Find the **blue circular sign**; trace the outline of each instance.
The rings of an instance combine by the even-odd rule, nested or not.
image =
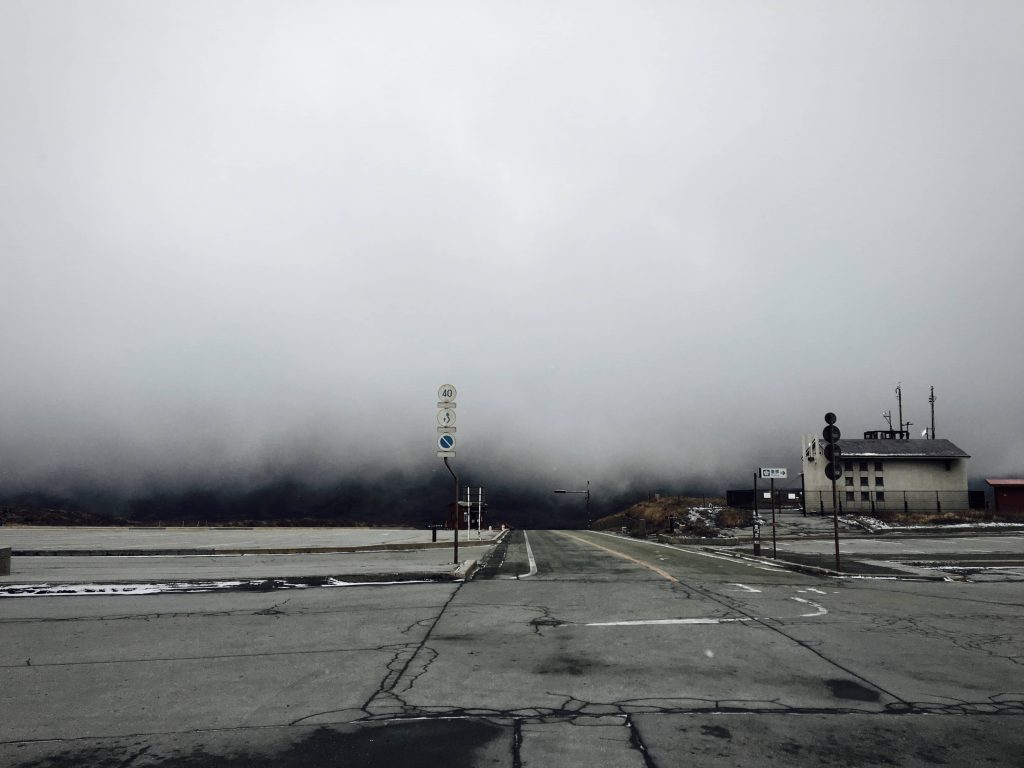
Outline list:
[[[441,450],[447,451],[453,449],[455,444],[455,437],[450,434],[442,434],[438,439],[438,445]]]

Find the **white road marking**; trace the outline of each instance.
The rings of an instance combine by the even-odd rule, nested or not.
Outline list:
[[[528,537],[525,531],[523,533],[530,569],[528,573],[520,576],[517,578],[527,578],[537,574],[537,566]]]
[[[584,626],[602,627],[619,626],[694,625],[708,625],[755,621],[786,620],[782,617],[770,617],[762,619],[754,617],[738,617],[718,618],[703,617],[699,618],[663,619],[641,620],[631,620],[607,622],[593,622],[584,624]],[[810,618],[826,615],[829,611],[818,603],[799,597],[791,597],[792,600],[815,607],[815,612],[800,614],[799,618]],[[736,586],[746,586],[741,584],[732,584]],[[761,590],[751,590],[757,592]]]
[[[827,614],[829,612],[823,606],[815,602],[799,597],[791,597],[792,600],[811,605],[818,609],[817,612],[803,614],[799,617],[814,617]]]
[[[809,587],[804,590],[798,590],[802,592],[807,591],[814,592],[818,594],[824,595],[828,594],[825,591],[814,588]]]
[[[735,618],[699,618],[677,619],[639,620],[611,622],[598,622],[585,624],[584,626],[636,626],[659,625],[704,625],[751,621],[757,620],[752,617],[739,617]]]
[[[730,585],[739,587],[749,592],[754,593],[760,593],[763,591],[743,584],[737,583],[733,583]]]

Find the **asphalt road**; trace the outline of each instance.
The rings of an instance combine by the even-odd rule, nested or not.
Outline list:
[[[1024,709],[1024,603],[1019,584],[832,579],[798,574],[755,563],[584,532],[515,532],[494,550],[477,578],[468,583],[346,587],[273,593],[15,598],[0,600],[0,766],[510,766],[706,766],[1021,765],[1024,745],[1020,724]]]

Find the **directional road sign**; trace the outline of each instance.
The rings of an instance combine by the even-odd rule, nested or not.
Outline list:
[[[760,477],[763,479],[786,479],[788,475],[787,468],[768,468],[762,467],[760,470]]]

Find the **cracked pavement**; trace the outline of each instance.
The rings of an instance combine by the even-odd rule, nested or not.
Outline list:
[[[785,571],[766,565],[591,533],[515,532],[491,550],[474,582],[368,586],[269,593],[31,598],[0,601],[0,714],[0,764],[13,766],[474,765],[510,766],[817,765],[1015,764],[1024,748],[1018,723],[1024,712],[1024,676],[1021,671],[1024,600],[1015,584],[831,579]]]

